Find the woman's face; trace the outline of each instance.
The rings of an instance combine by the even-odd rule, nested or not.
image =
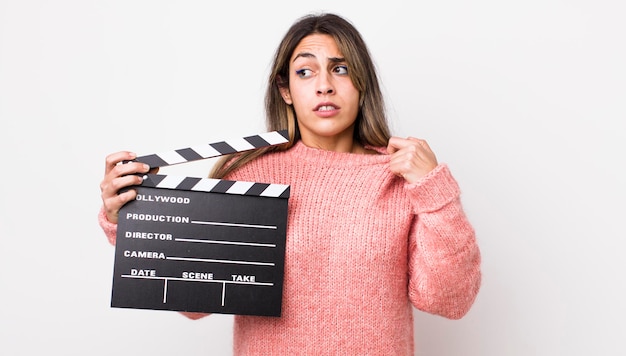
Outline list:
[[[321,34],[312,34],[302,39],[291,56],[289,66],[289,88],[280,89],[286,104],[293,105],[297,118],[302,141],[308,146],[332,149],[343,142],[352,144],[354,125],[359,109],[359,92],[354,86],[348,74],[349,68],[332,36]]]

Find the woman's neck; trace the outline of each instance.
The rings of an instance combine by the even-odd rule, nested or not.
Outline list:
[[[338,152],[345,153],[368,154],[378,154],[378,152],[366,148],[361,144],[352,138],[343,140],[323,139],[318,138],[314,139],[300,138],[303,144],[308,147],[320,149],[328,151]]]

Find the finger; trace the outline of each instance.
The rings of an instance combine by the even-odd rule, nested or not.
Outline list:
[[[127,190],[127,191],[117,194],[106,199],[103,199],[103,203],[108,220],[113,223],[117,223],[119,214],[119,210],[128,202],[135,199],[137,195],[136,190],[132,189]]]
[[[109,155],[105,158],[105,175],[107,174],[121,162],[128,160],[134,160],[137,156],[135,153],[127,151],[121,151],[119,152],[113,153]]]
[[[132,161],[131,162],[120,164],[118,164],[107,174],[113,178],[123,176],[134,174],[144,174],[150,172],[150,166],[144,163]]]
[[[426,140],[413,137],[408,137],[407,139],[418,144],[428,150],[431,151],[431,149]]]
[[[122,175],[118,176],[114,176],[115,169],[111,174],[105,177],[102,182],[100,186],[103,198],[104,199],[111,196],[117,195],[120,190],[129,186],[141,184],[143,180],[142,176],[135,174]]]
[[[413,137],[408,137],[407,141],[412,143],[405,146],[405,151],[408,151],[408,148],[410,148],[410,152],[418,157],[423,160],[432,161],[437,161],[434,153],[430,147],[426,140]]]
[[[389,140],[387,148],[387,153],[392,154],[404,148],[413,144],[411,140],[398,137],[391,137]]]

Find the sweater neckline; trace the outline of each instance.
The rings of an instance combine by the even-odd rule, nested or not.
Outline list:
[[[311,163],[322,163],[328,166],[357,166],[383,164],[389,162],[390,158],[386,151],[386,148],[382,147],[367,146],[364,148],[378,152],[380,154],[369,154],[342,152],[336,152],[307,146],[301,141],[299,141],[294,144],[290,150],[297,158],[297,159]]]

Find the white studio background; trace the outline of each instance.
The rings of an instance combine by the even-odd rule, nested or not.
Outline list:
[[[222,2],[190,1],[0,0],[0,140],[2,171],[0,190],[0,354],[5,355],[230,355],[232,344],[232,316],[217,315],[193,322],[173,312],[109,308],[114,248],[108,244],[96,221],[105,155],[123,148],[146,154],[262,132],[264,85],[274,49],[292,21],[308,12],[326,10],[346,16],[361,30],[379,68],[395,135],[426,137],[441,162],[447,162],[461,185],[464,205],[475,226],[483,255],[484,284],[472,311],[456,322],[415,311],[417,355],[509,356],[514,355],[623,355],[624,281],[624,181],[626,70],[625,6],[620,0],[440,1],[341,2],[253,1]],[[198,162],[161,171],[205,177],[211,162]]]

